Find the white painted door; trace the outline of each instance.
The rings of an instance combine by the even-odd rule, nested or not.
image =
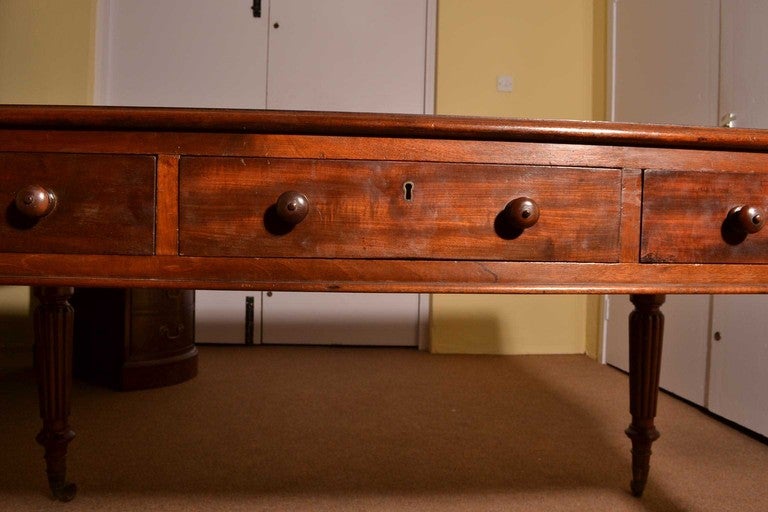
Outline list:
[[[96,103],[109,105],[250,108],[266,108],[266,81],[268,22],[266,17],[254,18],[250,12],[251,0],[101,0],[99,4],[96,58]]]
[[[761,295],[731,295],[727,296],[715,296],[713,300],[711,358],[711,367],[709,377],[709,410],[757,432],[768,435],[768,341],[768,297]]]
[[[731,126],[768,128],[768,104],[765,100],[765,91],[768,86],[768,68],[762,64],[768,47],[768,3],[763,0],[679,0],[672,2],[661,0],[614,0],[614,66],[612,118],[616,120],[711,125],[730,121]],[[768,434],[768,375],[764,370],[768,357],[768,342],[765,337],[768,327],[768,297],[761,295],[685,296],[668,296],[665,307],[666,327],[661,373],[662,387],[694,402],[706,406],[715,413],[763,434]],[[604,356],[605,362],[626,369],[626,317],[631,309],[626,298],[609,297],[606,305]]]
[[[328,0],[318,1],[296,0],[272,0],[269,14],[270,22],[267,103],[269,109],[419,113],[431,113],[433,99],[426,85],[434,82],[428,79],[428,8],[433,7],[425,0]],[[263,301],[262,343],[282,343],[388,345],[418,345],[426,330],[419,326],[427,321],[427,297],[416,294],[378,294],[288,293],[265,293]]]
[[[420,113],[433,112],[435,0],[262,0],[261,18],[252,17],[252,0],[101,0],[97,58],[97,103],[119,105],[186,106]],[[252,325],[254,343],[291,343],[376,344],[414,346],[425,342],[428,318],[428,297],[415,294],[322,294],[292,293],[258,294],[253,300],[253,318],[247,316],[246,298],[252,294],[197,291],[196,338],[199,342],[243,343],[248,337],[246,332]]]
[[[714,296],[712,312],[711,369],[709,376],[709,410],[764,435],[768,435],[768,340],[768,296],[762,295]],[[766,54],[768,47],[768,3],[764,0],[726,0],[722,1],[720,119],[731,119],[735,127],[768,128],[768,102],[765,97],[768,86],[768,70]]]
[[[428,10],[429,2],[421,0],[271,0],[269,15],[270,22],[267,109],[414,113],[432,113],[432,95],[427,93]]]
[[[195,341],[199,343],[238,344],[256,344],[260,342],[262,329],[262,293],[258,291],[232,291],[210,290],[197,290],[195,296]]]
[[[740,127],[768,128],[768,101],[765,94],[768,89],[768,34],[766,30],[768,24],[768,2],[764,0],[723,0],[722,5],[720,86],[720,118],[726,120],[729,114],[733,114],[733,126]]]
[[[428,309],[419,303],[421,296],[417,294],[378,294],[371,296],[352,293],[319,294],[280,292],[264,293],[262,335],[262,343],[277,344],[309,344],[386,346],[417,345],[419,340],[419,326],[423,315],[428,314]]]
[[[696,125],[714,125],[717,121],[719,53],[719,0],[613,0],[612,19],[612,63],[610,119],[618,121]]]
[[[717,121],[719,54],[719,0],[614,0],[612,16],[612,74],[609,112],[611,120],[696,125],[715,125]],[[706,391],[710,296],[668,296],[662,310],[665,314],[665,330],[660,387],[700,405],[706,404]],[[624,370],[628,370],[628,316],[632,309],[628,296],[607,296],[604,308],[603,361]]]
[[[707,400],[709,314],[711,295],[668,295],[662,310],[665,316],[665,323],[660,380],[660,387],[699,405],[706,406]],[[628,319],[633,307],[627,295],[611,295],[606,297],[606,306],[604,310],[604,334],[605,340],[603,356],[607,363],[628,372]]]

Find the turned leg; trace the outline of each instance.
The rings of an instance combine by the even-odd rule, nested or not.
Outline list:
[[[631,482],[632,495],[641,496],[647,482],[651,452],[651,445],[660,435],[653,422],[656,414],[664,321],[664,317],[660,309],[665,299],[665,295],[631,295],[630,299],[635,307],[629,318],[629,356],[630,412],[633,420],[625,432],[632,442],[632,464],[633,478]]]
[[[70,501],[76,493],[76,485],[66,482],[66,457],[68,444],[75,436],[68,423],[70,411],[72,375],[73,309],[68,301],[72,296],[74,289],[70,287],[41,287],[34,290],[39,302],[34,314],[35,340],[34,360],[37,379],[40,410],[43,426],[36,439],[44,448],[48,481],[54,497],[61,501]]]

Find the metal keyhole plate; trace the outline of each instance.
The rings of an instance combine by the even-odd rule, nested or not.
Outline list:
[[[403,186],[404,194],[404,199],[407,201],[412,201],[413,197],[414,183],[410,181],[406,181]]]

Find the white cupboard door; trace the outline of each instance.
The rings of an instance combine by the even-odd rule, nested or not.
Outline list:
[[[732,296],[715,296],[712,320],[713,338],[711,342],[711,365],[709,385],[709,410],[764,435],[768,435],[768,374],[765,370],[768,363],[768,320],[765,315],[768,310],[768,297],[760,295]],[[765,29],[765,23],[768,18],[768,3],[763,0],[729,0],[722,2],[720,104],[722,121],[730,121],[734,127],[768,128],[768,104],[765,92],[768,87],[768,67],[766,63],[766,49],[768,45],[768,33]]]
[[[709,410],[761,434],[768,435],[768,374],[768,317],[768,295],[738,295],[734,296],[715,296],[713,305],[711,363],[709,386]]]
[[[706,125],[716,125],[717,119],[719,53],[719,0],[613,0],[612,20],[610,91],[610,121]],[[669,295],[661,310],[665,315],[665,330],[662,356],[661,387],[702,406],[706,402],[707,352],[710,296]],[[604,314],[603,361],[626,371],[628,367],[628,316],[633,308],[627,296],[608,296]]]
[[[720,0],[613,0],[612,66],[610,115],[613,121],[680,124],[687,125],[713,125],[717,123],[719,52],[719,18]]]
[[[99,4],[96,67],[97,103],[116,105],[215,107],[422,113],[433,113],[436,0],[262,0],[262,17],[255,18],[251,10],[252,0],[102,0]],[[358,294],[353,301],[335,294],[283,294],[255,294],[253,342],[260,343],[262,332],[268,342],[318,343],[419,345],[425,343],[429,297],[412,294]],[[246,339],[245,295],[237,291],[229,295],[204,290],[196,292],[197,341],[242,343]],[[347,327],[348,318],[354,318],[354,327],[369,323],[368,333]],[[383,317],[390,321],[390,329],[381,331]]]
[[[702,406],[706,406],[706,386],[707,378],[710,295],[667,295],[665,304],[661,308],[665,318],[660,381],[661,388]],[[628,372],[628,319],[633,307],[627,295],[612,295],[607,297],[607,303],[604,314],[604,358],[606,363]]]
[[[613,0],[613,27],[612,120],[711,125],[718,124],[740,127],[768,128],[768,103],[764,99],[768,83],[768,67],[764,65],[768,36],[765,26],[768,15],[768,3],[763,0],[705,0]],[[717,296],[710,298],[691,296],[668,296],[664,310],[666,319],[661,379],[661,386],[733,421],[764,434],[768,434],[768,379],[762,370],[768,362],[765,314],[768,298],[763,296]],[[604,360],[626,370],[626,337],[619,334],[630,308],[627,302],[620,306],[610,298],[604,329]]]
[[[425,92],[427,81],[428,0],[272,0],[270,12],[270,28],[267,103],[269,109],[414,113],[425,113]]]
[[[201,107],[266,108],[267,18],[255,18],[251,10],[252,0],[103,0],[99,5],[96,65],[96,103],[111,105]],[[268,12],[269,0],[262,0],[263,8]]]
[[[266,344],[322,344],[337,345],[415,346],[419,343],[420,299],[419,294],[376,294],[375,301],[363,294],[347,293],[329,294],[325,296],[307,293],[267,292],[264,298],[264,318],[262,342]]]
[[[195,343],[231,344],[259,344],[261,337],[261,291],[237,291],[197,290],[195,296]]]
[[[433,3],[427,0],[271,0],[267,103],[269,109],[413,113],[431,113],[433,108],[429,91],[434,85],[432,79],[434,33]],[[419,307],[429,300],[427,295],[399,294],[275,293],[263,297],[263,343],[334,344],[424,346],[428,307]]]
[[[722,2],[722,10],[720,88],[720,113],[723,124],[731,118],[734,127],[768,128],[768,101],[766,101],[766,91],[768,87],[768,32],[765,27],[768,20],[768,3],[764,0],[728,0]]]

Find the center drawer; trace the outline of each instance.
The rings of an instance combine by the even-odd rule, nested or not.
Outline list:
[[[180,254],[196,256],[343,258],[413,258],[531,261],[587,261],[610,262],[618,261],[621,171],[614,169],[569,168],[466,164],[249,158],[188,157],[180,161]],[[285,192],[291,192],[299,211],[306,206],[306,217],[283,220],[291,200],[277,201]],[[522,198],[528,201],[506,209],[509,203]],[[538,213],[538,221],[531,224],[529,216]],[[522,217],[525,228],[516,224]]]

